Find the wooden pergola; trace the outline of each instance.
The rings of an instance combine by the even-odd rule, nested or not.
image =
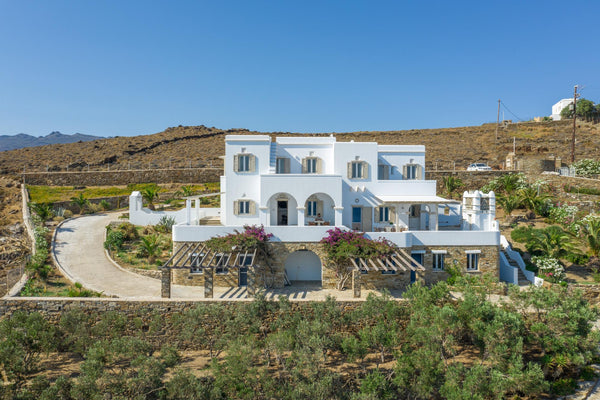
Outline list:
[[[248,281],[247,292],[249,296],[253,296],[255,292],[255,288],[253,268],[255,265],[257,250],[245,250],[226,252],[218,251],[211,249],[202,242],[184,243],[179,248],[165,263],[162,267],[161,294],[163,298],[171,298],[171,271],[175,269],[185,269],[189,270],[191,274],[200,274],[204,275],[204,292],[205,298],[213,298],[213,289],[214,273],[219,270],[224,271],[232,269],[248,268]]]
[[[423,265],[415,260],[403,249],[398,250],[384,257],[362,258],[350,258],[351,263],[354,267],[352,273],[352,281],[353,297],[361,297],[361,275],[363,271],[402,272],[412,271],[417,272],[422,272],[426,270]]]

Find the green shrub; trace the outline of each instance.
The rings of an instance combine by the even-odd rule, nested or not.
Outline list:
[[[160,219],[156,227],[159,232],[171,232],[173,226],[176,222],[174,217],[165,215],[160,218]]]
[[[67,209],[67,210],[64,211],[63,216],[63,217],[67,219],[67,218],[71,218],[73,216],[73,212]]]
[[[585,265],[589,260],[589,256],[585,254],[569,253],[566,255],[566,259],[570,262],[577,265]]]
[[[110,204],[107,200],[102,200],[99,202],[99,206],[103,209],[102,210],[106,211],[111,209],[112,208]]]
[[[116,251],[121,250],[125,239],[125,236],[122,231],[118,230],[110,230],[107,234],[106,239],[104,243],[104,248],[110,251]]]

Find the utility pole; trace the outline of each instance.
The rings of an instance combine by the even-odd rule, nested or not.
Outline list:
[[[578,85],[574,85],[573,106],[573,130],[572,134],[571,153],[571,163],[574,163],[575,159],[575,145],[576,123],[576,107],[577,97],[579,96],[577,92],[578,88]]]
[[[498,135],[499,123],[500,105],[501,101],[499,98],[498,103],[497,121],[496,131],[495,133],[495,137],[496,143],[498,140]]]

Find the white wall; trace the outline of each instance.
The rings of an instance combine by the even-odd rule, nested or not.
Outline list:
[[[271,138],[267,135],[227,135],[226,140],[225,171],[226,178],[224,187],[220,190],[226,193],[225,202],[225,224],[230,225],[258,224],[260,222],[258,205],[260,201],[260,174],[266,174],[269,172],[270,150]],[[242,152],[242,148],[247,153],[254,155],[256,162],[255,171],[239,173],[234,171],[233,166],[234,155]],[[257,205],[255,215],[234,215],[233,202],[240,199],[249,199],[255,201]]]

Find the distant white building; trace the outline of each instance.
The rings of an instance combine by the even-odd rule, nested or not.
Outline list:
[[[568,99],[562,99],[556,103],[552,106],[552,114],[551,116],[554,121],[558,121],[561,120],[561,113],[564,108],[568,107],[573,103],[573,99],[566,98]]]

